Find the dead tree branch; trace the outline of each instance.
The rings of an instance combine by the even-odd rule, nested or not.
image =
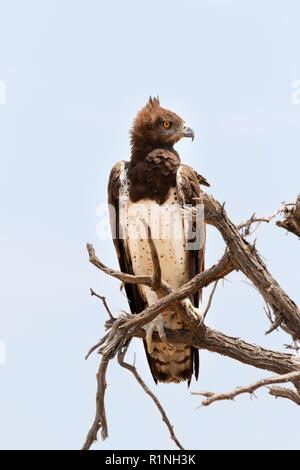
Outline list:
[[[220,261],[215,265],[196,276],[180,288],[175,291],[169,288],[170,292],[153,304],[152,304],[139,314],[125,317],[120,315],[115,324],[116,337],[114,332],[110,333],[105,346],[101,348],[101,352],[115,355],[120,348],[124,346],[129,338],[133,336],[136,329],[140,328],[155,318],[160,313],[170,305],[175,305],[179,308],[184,320],[191,329],[197,334],[199,327],[199,316],[187,307],[186,303],[180,306],[180,302],[183,301],[198,290],[223,277],[229,273],[234,269],[228,252],[226,251]],[[115,271],[104,265],[96,255],[94,248],[91,244],[87,244],[87,248],[90,256],[90,261],[99,269],[111,276],[123,282],[132,283],[141,283],[152,286],[152,276],[140,276],[128,275],[119,271]],[[163,289],[169,289],[164,282]]]
[[[184,450],[183,446],[181,444],[175,435],[173,427],[170,422],[161,404],[156,396],[148,387],[142,379],[138,373],[134,365],[129,364],[124,361],[125,356],[129,345],[127,345],[123,351],[119,351],[118,356],[118,361],[120,365],[130,371],[134,376],[145,392],[145,393],[149,395],[158,409],[161,415],[162,419],[165,423],[170,433],[171,438],[179,449]]]
[[[272,386],[274,387],[269,387],[269,393],[276,398],[284,398],[288,399],[292,401],[296,404],[300,406],[300,395],[293,390],[282,387],[276,386]]]
[[[272,384],[285,383],[300,379],[300,371],[296,372],[292,372],[284,375],[277,375],[262,379],[250,385],[238,387],[234,390],[230,392],[224,393],[216,393],[203,391],[193,392],[191,393],[195,395],[200,395],[206,397],[206,399],[202,401],[202,406],[207,406],[214,402],[222,400],[234,400],[235,397],[241,394],[248,393],[251,395],[259,388]],[[298,397],[299,401],[300,403],[300,397]]]
[[[251,217],[246,221],[237,225],[237,230],[243,229],[243,237],[248,236],[254,233],[263,222],[268,223],[272,220],[278,215],[287,211],[289,206],[295,206],[295,203],[287,203],[283,202],[281,207],[270,216],[268,217],[257,217],[255,213],[253,213]],[[250,230],[252,225],[254,224],[255,223],[257,224],[254,229]],[[276,224],[278,224],[277,221]]]
[[[92,346],[88,352],[85,357],[85,360],[87,360],[91,354],[103,344],[104,344],[108,337],[109,333],[107,333],[104,337],[100,339],[98,343],[97,343],[93,346]]]
[[[104,400],[106,387],[106,374],[109,361],[108,356],[103,355],[99,368],[97,375],[97,384],[96,407],[96,415],[92,426],[88,434],[85,442],[81,450],[89,450],[93,443],[97,441],[97,435],[99,430],[101,429],[101,434],[103,441],[108,437],[108,433],[106,416]]]
[[[199,324],[199,319],[192,316],[189,310],[185,314],[192,317],[187,320],[194,327],[190,330],[168,330],[166,327],[166,336],[169,343],[179,343],[191,345],[200,349],[206,349],[213,352],[230,357],[241,362],[263,369],[280,374],[289,372],[300,369],[300,360],[293,355],[271,351],[261,347],[252,345],[238,338],[234,338],[212,329],[202,324]],[[212,282],[216,275],[229,271],[224,271],[224,265],[227,266],[228,258],[227,252],[218,264],[198,275],[182,287],[160,299],[142,312],[136,315],[122,315],[115,320],[113,330],[106,335],[104,345],[100,350],[101,354],[111,352],[113,356],[121,346],[126,343],[130,337],[134,336],[145,338],[145,332],[141,327],[151,320],[165,308],[170,303],[178,305],[181,299],[189,296],[191,292],[195,291],[199,284],[202,285],[203,279]],[[106,272],[122,281],[123,273],[114,271],[104,265],[100,262],[102,268]],[[152,340],[160,340],[158,335],[154,332]],[[131,276],[131,282],[134,282],[136,276]],[[150,277],[147,282],[151,283]],[[204,274],[210,272],[210,275]],[[213,270],[213,277],[211,274]]]
[[[276,280],[272,277],[267,268],[261,259],[255,247],[251,245],[244,239],[235,226],[229,219],[223,206],[212,197],[204,193],[199,202],[204,203],[205,213],[205,219],[219,230],[228,248],[234,262],[238,269],[242,271],[259,291],[268,305],[271,307],[275,315],[282,315],[284,327],[291,335],[295,339],[300,339],[300,312],[297,306],[282,289]]]
[[[218,280],[216,280],[214,284],[213,288],[210,294],[210,295],[205,311],[203,313],[203,321],[204,321],[207,314],[211,306],[212,301],[218,282]]]
[[[107,304],[106,299],[104,296],[101,296],[93,291],[93,289],[90,289],[91,295],[91,296],[95,296],[99,298],[102,302],[111,320],[114,321],[115,319],[112,314]]]
[[[300,193],[297,198],[296,203],[291,209],[286,208],[284,212],[284,221],[277,221],[276,224],[277,226],[281,227],[294,234],[300,238]]]

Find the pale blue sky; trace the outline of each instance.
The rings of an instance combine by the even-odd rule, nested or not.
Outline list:
[[[89,265],[85,247],[87,241],[93,242],[99,255],[108,265],[118,266],[111,241],[101,241],[96,237],[97,207],[106,200],[106,189],[109,172],[114,163],[129,156],[129,128],[138,109],[144,105],[150,93],[159,94],[162,105],[181,115],[196,132],[195,142],[183,141],[177,146],[182,158],[210,181],[212,194],[226,205],[230,217],[238,223],[255,211],[261,215],[271,214],[283,200],[293,201],[299,191],[300,106],[291,103],[292,82],[300,79],[299,26],[300,4],[295,0],[252,0],[152,1],[0,0],[0,79],[6,82],[7,104],[0,105],[1,203],[1,310],[0,339],[6,343],[6,365],[0,365],[0,447],[4,449],[79,449],[94,417],[97,355],[85,363],[84,355],[103,333],[104,311],[97,301],[89,296],[89,286],[105,295],[113,311],[127,307],[118,284]],[[179,437],[186,448],[214,449],[299,448],[299,410],[291,403],[272,398],[264,391],[257,391],[258,400],[241,397],[234,402],[218,403],[196,410],[201,400],[189,394],[186,385],[153,385],[140,342],[136,341],[128,356],[131,360],[135,350],[139,371],[162,401]],[[107,405],[109,440],[95,444],[95,449],[161,449],[174,447],[157,411],[130,374],[113,363],[108,375]],[[263,301],[238,272],[218,289],[206,323],[230,335],[282,351],[289,338],[283,333],[264,334],[269,325],[263,311]],[[292,297],[299,302],[299,241],[273,225],[261,227],[256,234],[258,247],[273,274]],[[191,390],[226,391],[269,374],[207,352],[201,351],[200,382],[191,384]],[[223,244],[218,234],[208,229],[207,266],[215,262],[223,251]]]

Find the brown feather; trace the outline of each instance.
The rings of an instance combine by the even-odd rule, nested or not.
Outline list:
[[[161,107],[158,98],[151,99],[151,96],[148,102],[138,113],[134,121],[133,126],[130,132],[131,136],[131,145],[132,149],[131,158],[131,162],[135,162],[143,160],[153,149],[164,149],[169,150],[177,154],[177,152],[173,149],[173,145],[181,138],[174,135],[167,137],[162,126],[161,127],[162,122],[168,120],[173,122],[173,126],[181,126],[184,122],[179,116],[171,111]]]

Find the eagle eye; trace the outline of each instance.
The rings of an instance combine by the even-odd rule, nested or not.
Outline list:
[[[172,123],[169,121],[164,121],[163,124],[164,127],[168,129],[169,128],[171,127]]]

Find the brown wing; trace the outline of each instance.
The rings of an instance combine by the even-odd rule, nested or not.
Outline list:
[[[112,169],[110,175],[108,187],[108,198],[110,217],[110,222],[113,239],[116,250],[121,271],[130,274],[134,274],[133,272],[131,259],[129,253],[123,240],[119,238],[119,194],[121,183],[121,179],[120,181],[122,167],[125,163],[125,169],[128,162],[118,162]],[[130,308],[132,313],[139,313],[144,310],[146,306],[139,293],[137,285],[131,284],[126,284],[125,288]]]
[[[186,165],[181,165],[179,169],[180,175],[177,179],[177,189],[182,205],[196,205],[195,198],[199,197],[202,191],[199,184],[210,186],[206,179],[200,175],[192,168]],[[202,237],[203,237],[201,247],[200,249],[195,249],[187,250],[187,255],[186,259],[188,267],[189,279],[191,279],[197,274],[204,271],[205,245],[205,226],[203,226]],[[196,379],[197,380],[199,372],[199,353],[198,349],[192,348],[194,363],[194,371]],[[191,297],[191,301],[195,307],[199,307],[199,298],[201,301],[202,294],[201,289]],[[195,225],[191,224],[189,231],[193,238],[195,231]]]
[[[205,186],[210,187],[210,185],[207,181],[203,176],[199,174],[194,170],[194,174],[195,173],[199,183],[201,186],[201,184]]]
[[[200,197],[202,191],[200,185],[203,184],[209,186],[208,182],[192,168],[187,165],[181,165],[179,169],[180,173],[180,178],[177,178],[177,187],[179,196],[183,205],[196,205],[195,197],[196,198]],[[187,251],[187,257],[189,276],[190,279],[204,270],[205,240],[205,226],[203,225],[202,241],[200,249],[191,249]],[[199,304],[199,297],[201,300],[201,290],[193,295],[193,303],[197,308]],[[195,235],[195,225],[191,224],[190,230],[192,238]]]
[[[113,239],[119,262],[120,270],[128,274],[133,274],[132,261],[124,240],[119,238],[119,196],[121,184],[121,175],[122,167],[125,163],[125,169],[127,168],[128,162],[118,162],[112,169],[110,174],[108,186],[108,199],[110,218],[110,222]],[[130,309],[133,314],[137,314],[143,311],[147,306],[140,295],[137,284],[125,284],[125,289]],[[158,383],[153,371],[151,357],[147,350],[145,340],[144,342],[144,346],[149,366],[155,383]]]

